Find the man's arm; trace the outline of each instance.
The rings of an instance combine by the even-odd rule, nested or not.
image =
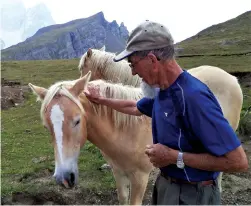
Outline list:
[[[123,113],[131,115],[138,116],[143,115],[137,108],[137,101],[133,100],[114,99],[106,98],[98,95],[94,93],[95,94],[90,94],[89,92],[85,92],[86,97],[91,101],[98,104],[102,104]]]
[[[137,109],[137,101],[131,100],[113,99],[106,98],[102,97],[99,97],[99,103],[107,106],[120,112],[131,115],[138,116],[144,115]]]
[[[134,100],[114,99],[104,97],[100,96],[99,92],[95,89],[89,88],[90,89],[84,92],[87,98],[91,101],[98,104],[102,104],[107,106],[113,109],[126,114],[137,116],[145,115],[149,117],[151,117],[154,100],[152,99],[147,98],[143,98],[138,101]]]
[[[191,153],[185,152],[183,154],[183,160],[186,166],[198,169],[209,171],[235,172],[244,172],[248,170],[248,163],[246,155],[242,147],[240,146],[235,149],[220,157],[214,156],[208,153],[198,154]],[[164,167],[171,164],[176,164],[179,151],[158,143],[159,144],[148,145],[146,149],[145,153],[149,156],[150,160],[154,166],[159,168]]]
[[[194,154],[185,152],[183,155],[183,158],[185,165],[195,168],[208,171],[212,171],[233,172],[244,172],[248,170],[248,161],[245,153],[241,145],[239,147],[232,151],[221,157],[211,156],[213,155],[207,154]]]
[[[184,118],[188,120],[188,126],[190,130],[196,139],[201,142],[206,151],[208,151],[207,154],[198,154],[184,153],[184,163],[189,166],[204,170],[213,171],[227,171],[229,172],[246,171],[248,167],[248,161],[245,153],[237,136],[235,132],[228,121],[224,116],[222,111],[214,95],[209,91],[202,91],[196,92],[186,97],[186,112]]]

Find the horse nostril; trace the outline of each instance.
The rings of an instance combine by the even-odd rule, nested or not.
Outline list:
[[[70,188],[74,186],[75,182],[75,175],[72,171],[71,173],[66,173],[64,176],[64,180],[62,180],[66,182],[66,185],[65,183],[63,184],[67,187],[71,187]]]
[[[69,178],[71,183],[74,185],[75,180],[75,176],[74,173],[70,173],[70,178]]]

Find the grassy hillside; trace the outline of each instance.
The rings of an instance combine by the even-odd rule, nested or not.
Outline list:
[[[230,73],[247,72],[251,72],[251,52],[249,55],[219,56],[206,56],[208,55],[203,56],[185,57],[181,57],[177,58],[177,60],[182,67],[186,69],[202,65],[207,65],[216,66],[221,68]]]
[[[216,54],[221,55],[228,54],[232,54],[251,53],[251,10],[241,15],[220,24],[214,25],[210,27],[203,30],[197,34],[177,44],[176,47],[181,49],[179,55],[214,55]]]
[[[55,82],[66,79],[75,79],[79,77],[77,65],[79,60],[75,59],[70,60],[48,60],[26,61],[18,61],[2,62],[2,69],[1,67],[2,74],[2,78],[14,80],[21,81],[23,85],[27,85],[30,81],[38,85],[42,85],[46,87]]]

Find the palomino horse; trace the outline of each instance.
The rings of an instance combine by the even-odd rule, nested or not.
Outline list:
[[[85,75],[88,71],[92,71],[92,75],[91,80],[103,79],[109,81],[116,83],[121,83],[125,85],[131,85],[135,87],[139,87],[141,82],[141,78],[138,75],[132,76],[131,71],[129,64],[126,60],[123,60],[119,62],[114,62],[113,59],[115,56],[115,54],[109,52],[105,52],[103,46],[100,50],[96,49],[93,49],[89,48],[87,52],[83,54],[79,62],[78,68],[81,74],[81,77]]]
[[[111,98],[138,99],[142,98],[142,93],[140,88],[135,88],[131,86],[123,86],[119,84],[115,84],[107,83],[103,80],[89,81],[91,74],[90,72],[83,77],[77,80],[71,81],[64,81],[56,83],[47,89],[30,84],[29,85],[34,92],[42,102],[41,111],[41,116],[43,123],[50,132],[54,140],[55,166],[55,173],[56,181],[66,187],[72,187],[77,183],[78,175],[78,170],[77,161],[80,149],[85,143],[87,139],[99,148],[107,162],[111,165],[118,191],[118,197],[120,204],[141,204],[148,181],[149,175],[153,167],[144,151],[147,144],[152,144],[151,127],[151,119],[145,116],[139,117],[123,114],[105,106],[99,105],[92,103],[88,100],[83,92],[84,89],[89,87],[96,88],[101,95]],[[130,186],[130,195],[127,187]]]

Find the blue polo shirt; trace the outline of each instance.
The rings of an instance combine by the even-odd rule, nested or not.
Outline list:
[[[138,109],[144,114],[152,118],[152,132],[154,144],[159,143],[163,144],[169,147],[183,152],[198,153],[209,153],[215,156],[220,156],[240,146],[241,144],[234,131],[228,122],[224,117],[220,106],[214,95],[206,85],[198,79],[194,77],[186,71],[183,71],[172,85],[167,89],[157,91],[156,97],[154,99],[144,98],[138,101],[137,104]],[[186,165],[184,169],[179,169],[175,164],[160,168],[162,172],[169,176],[190,181],[199,181],[216,179],[220,172],[206,171],[192,168]]]

